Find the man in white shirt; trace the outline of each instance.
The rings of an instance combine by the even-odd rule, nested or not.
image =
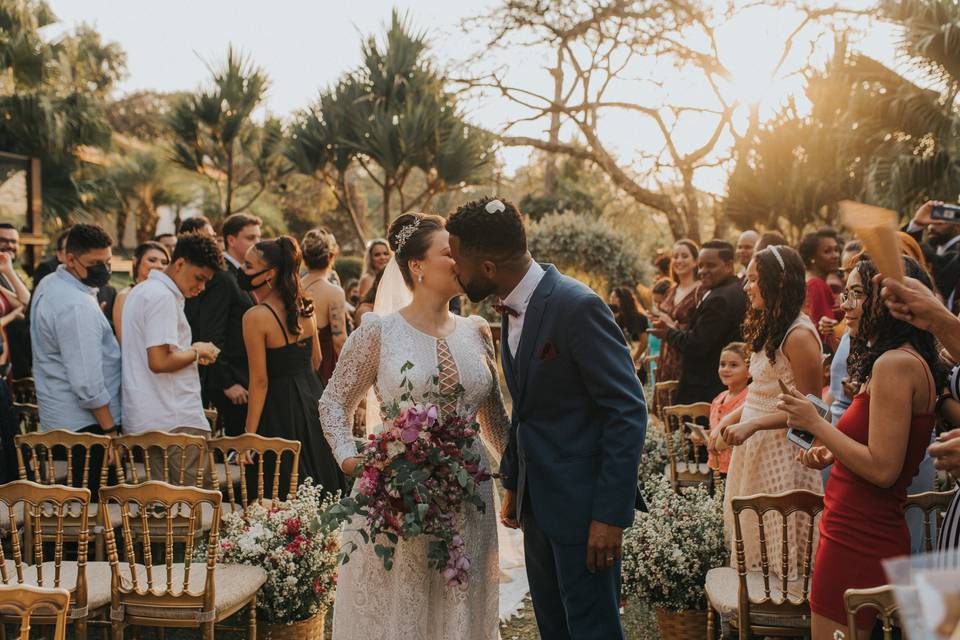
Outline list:
[[[122,399],[125,433],[161,431],[209,436],[210,428],[204,413],[198,367],[215,361],[219,352],[215,345],[205,342],[192,343],[192,333],[183,310],[185,299],[198,295],[222,264],[222,254],[213,238],[198,234],[189,234],[179,238],[169,266],[164,271],[152,271],[148,279],[132,289],[124,306],[122,321],[124,344],[122,355],[123,372]],[[181,465],[185,468],[184,483],[189,486],[195,483],[198,451],[189,449],[181,462],[181,452],[170,452],[170,479],[179,478]],[[160,455],[151,455],[151,477],[161,478],[165,476]]]

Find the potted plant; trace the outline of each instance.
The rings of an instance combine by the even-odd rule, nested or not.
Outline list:
[[[224,530],[220,540],[218,562],[259,566],[266,571],[268,579],[257,596],[258,638],[273,640],[297,639],[322,640],[326,612],[333,602],[339,553],[338,532],[322,523],[321,514],[336,502],[332,497],[322,501],[321,488],[308,479],[291,499],[274,507],[253,504],[244,512],[235,512],[225,517]]]
[[[651,475],[644,479],[644,494],[649,511],[637,514],[635,525],[625,532],[623,547],[623,591],[626,598],[634,597],[647,602],[655,609],[661,637],[673,640],[702,639],[706,633],[706,597],[704,587],[707,573],[710,569],[724,565],[729,555],[724,542],[724,530],[721,487],[713,498],[702,485],[678,493],[673,491],[668,479],[662,475]]]

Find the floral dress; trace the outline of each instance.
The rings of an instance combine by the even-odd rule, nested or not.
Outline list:
[[[699,285],[693,288],[679,303],[675,302],[676,285],[669,290],[660,306],[660,311],[672,317],[677,322],[677,329],[682,330],[688,329],[697,305],[700,290]],[[661,347],[656,376],[658,381],[679,380],[682,370],[682,363],[681,354],[669,346],[665,339],[661,343]]]
[[[427,537],[401,541],[396,547],[393,569],[386,571],[372,544],[364,544],[358,531],[363,521],[356,519],[344,526],[343,541],[359,545],[340,569],[333,619],[333,640],[419,640],[433,639],[494,640],[498,637],[499,577],[497,526],[492,481],[481,484],[480,493],[488,508],[481,514],[471,507],[464,510],[461,530],[471,562],[467,584],[449,588],[439,572],[427,566]],[[418,331],[398,313],[380,317],[370,312],[345,344],[332,377],[320,401],[320,424],[338,463],[358,453],[352,434],[353,416],[360,401],[372,386],[382,404],[397,400],[405,391],[400,382],[404,377],[413,383],[415,398],[458,384],[464,388],[459,410],[478,416],[482,439],[499,459],[507,445],[509,419],[502,400],[492,338],[487,322],[478,317],[457,318],[454,333],[441,340]],[[479,452],[486,465],[486,453],[478,442]],[[414,367],[401,373],[407,362]]]

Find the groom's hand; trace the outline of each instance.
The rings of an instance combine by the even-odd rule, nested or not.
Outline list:
[[[592,521],[589,528],[587,547],[587,568],[590,573],[595,573],[614,566],[621,557],[622,553],[622,545],[623,529],[597,521]]]
[[[501,508],[501,521],[505,527],[515,529],[519,528],[519,523],[517,519],[516,506],[516,497],[514,491],[506,490],[503,496]]]

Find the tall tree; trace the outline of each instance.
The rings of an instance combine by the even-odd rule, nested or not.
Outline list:
[[[427,205],[438,193],[489,180],[494,159],[492,137],[468,122],[453,95],[444,89],[444,79],[429,60],[426,34],[417,31],[395,10],[382,42],[373,37],[367,39],[362,48],[363,61],[359,68],[347,74],[332,88],[322,93],[316,105],[299,115],[289,153],[299,170],[312,176],[324,171],[337,186],[338,198],[347,212],[355,216],[347,199],[346,171],[354,162],[378,187],[381,194],[380,205],[385,229],[397,208],[402,212]],[[358,220],[353,226],[362,234],[362,223]],[[298,162],[297,158],[309,159],[305,164]],[[422,180],[411,180],[414,175],[422,176]],[[410,187],[419,182],[417,192]]]
[[[260,196],[279,181],[286,171],[285,163],[281,152],[283,147],[283,129],[279,120],[269,117],[262,125],[253,121],[253,113],[262,102],[268,86],[268,76],[248,58],[230,46],[223,64],[217,68],[210,68],[212,85],[178,100],[166,120],[170,130],[173,161],[188,170],[206,178],[217,193],[219,212],[222,217],[247,210]]]

